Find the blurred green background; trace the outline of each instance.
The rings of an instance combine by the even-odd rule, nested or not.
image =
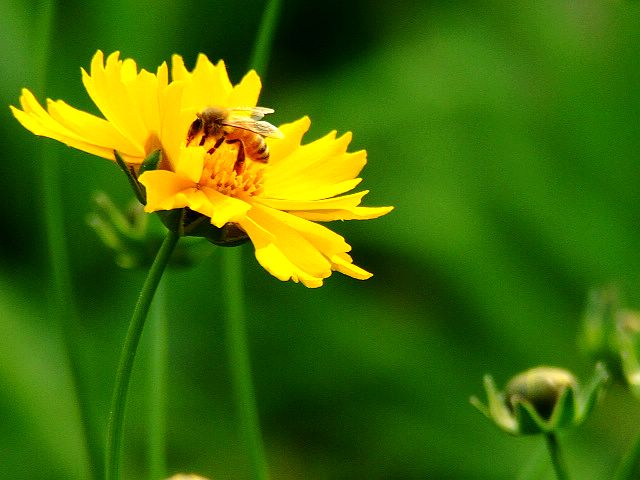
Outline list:
[[[502,386],[512,374],[541,363],[569,367],[582,379],[591,374],[593,364],[580,353],[576,339],[588,289],[614,281],[630,306],[640,307],[640,228],[639,34],[640,5],[637,1],[427,2],[352,1],[285,2],[260,104],[276,108],[275,124],[310,115],[313,123],[308,142],[332,129],[355,132],[351,150],[367,148],[370,161],[364,172],[368,206],[395,204],[397,210],[376,221],[336,223],[333,228],[350,240],[356,263],[376,273],[367,283],[335,274],[317,291],[275,280],[259,267],[248,245],[245,254],[250,343],[259,409],[273,479],[487,479],[554,478],[539,438],[507,438],[467,403],[471,394],[482,394],[482,375],[490,371]],[[67,244],[70,252],[86,397],[103,438],[120,345],[145,272],[120,270],[85,221],[94,191],[105,190],[121,206],[132,198],[122,174],[109,162],[33,136],[13,119],[7,105],[16,105],[22,87],[97,113],[81,84],[80,66],[87,68],[95,50],[118,51],[150,70],[179,52],[191,68],[198,52],[226,61],[233,82],[244,75],[264,3],[250,0],[227,2],[65,1],[56,3],[48,70],[41,71],[43,5],[17,0],[0,0],[0,137],[3,148],[0,177],[3,201],[0,270],[0,466],[3,478],[82,479],[87,471],[60,328],[47,312],[51,285],[42,212],[41,149],[60,159]],[[247,462],[236,430],[223,339],[219,258],[226,252],[215,249],[194,268],[170,272],[165,283],[170,341],[168,472],[193,471],[219,480],[248,478]],[[574,478],[607,478],[640,425],[640,405],[620,388],[613,388],[585,425],[563,437]],[[127,420],[125,478],[145,478],[148,338],[143,337]]]

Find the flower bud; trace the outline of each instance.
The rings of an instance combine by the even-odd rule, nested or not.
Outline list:
[[[519,435],[554,432],[569,426],[577,426],[583,422],[595,403],[597,397],[609,375],[602,365],[598,363],[594,376],[586,388],[580,389],[573,375],[564,369],[543,366],[534,368],[517,375],[508,382],[505,392],[498,391],[491,376],[486,374],[484,381],[488,405],[484,405],[477,397],[471,397],[471,403],[500,428],[510,434]]]
[[[87,216],[87,223],[96,233],[107,248],[113,252],[115,261],[121,268],[149,268],[163,239],[163,233],[161,225],[144,212],[141,204],[135,201],[127,208],[123,210],[116,206],[105,193],[97,192],[94,197],[95,208]],[[171,266],[185,267],[194,264],[197,259],[204,255],[197,244],[207,245],[199,239],[183,239],[176,248],[171,258]]]
[[[624,310],[619,312],[618,317],[618,327],[617,346],[625,382],[636,397],[640,399],[640,313]]]
[[[577,383],[573,375],[564,369],[552,367],[540,366],[526,371],[513,377],[506,386],[505,393],[510,406],[514,411],[518,403],[529,403],[543,419],[548,420],[551,416],[556,405],[566,389],[571,388],[575,390]]]
[[[582,323],[582,332],[580,336],[580,345],[594,361],[604,361],[614,380],[624,382],[624,378],[618,348],[618,314],[621,308],[620,297],[617,287],[609,286],[590,291]]]
[[[629,310],[622,307],[617,290],[611,286],[591,292],[583,324],[582,342],[585,348],[593,358],[605,362],[614,380],[627,385],[635,396],[640,398],[640,312]]]
[[[133,203],[124,211],[118,208],[105,193],[99,192],[93,197],[95,209],[87,215],[87,223],[93,229],[103,242],[114,254],[116,263],[123,268],[134,268],[148,263],[152,258],[153,248],[158,246],[158,240],[157,235],[150,235],[149,226],[149,219],[138,203]],[[149,241],[153,242],[149,250]]]

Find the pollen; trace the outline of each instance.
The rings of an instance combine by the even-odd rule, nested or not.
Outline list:
[[[224,144],[211,154],[207,153],[204,162],[204,166],[199,185],[210,187],[225,195],[241,199],[261,195],[263,188],[264,171],[267,165],[248,160],[243,171],[239,174],[233,169],[237,158],[237,147]]]

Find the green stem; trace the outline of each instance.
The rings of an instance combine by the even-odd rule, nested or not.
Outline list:
[[[640,436],[639,434],[623,459],[616,472],[615,479],[618,480],[630,480],[640,478]]]
[[[251,479],[256,480],[264,480],[268,478],[267,467],[261,435],[253,385],[251,380],[250,363],[247,341],[245,321],[244,298],[242,284],[241,255],[241,248],[229,248],[222,257],[223,273],[226,304],[226,339],[233,391],[243,439],[249,453],[251,468]]]
[[[568,472],[561,448],[556,435],[552,432],[545,434],[545,438],[556,476],[558,480],[568,480],[569,478]]]
[[[243,440],[248,450],[251,469],[251,479],[256,480],[267,480],[268,470],[261,434],[253,384],[251,377],[250,359],[247,342],[241,262],[242,249],[233,248],[226,251],[222,261],[226,306],[226,341],[233,389]],[[264,79],[282,0],[268,0],[261,22],[249,65]]]
[[[56,319],[62,334],[63,346],[66,355],[81,424],[81,429],[88,459],[88,470],[87,474],[89,479],[97,478],[102,469],[101,442],[86,400],[87,392],[80,366],[82,362],[77,340],[78,336],[74,328],[78,318],[75,310],[69,260],[64,227],[64,220],[59,173],[59,160],[53,148],[43,145],[38,154],[37,164],[41,166],[42,194],[44,217],[46,232],[49,267],[52,278],[51,298],[52,318]],[[36,44],[33,54],[33,63],[37,78],[34,90],[43,95],[47,74],[51,45],[52,31],[55,19],[55,2],[44,0],[33,8],[38,12],[34,28],[35,36],[40,39]]]
[[[166,477],[166,446],[165,442],[166,434],[167,390],[167,366],[168,356],[167,333],[167,320],[165,307],[164,282],[160,282],[150,313],[150,337],[151,345],[149,375],[149,479],[156,480]]]
[[[120,360],[116,376],[109,419],[106,454],[106,480],[120,480],[120,469],[124,418],[128,389],[133,365],[137,349],[147,315],[155,292],[161,279],[162,275],[179,238],[179,234],[168,230],[167,236],[159,250],[147,276],[130,321],[129,327],[121,353]]]
[[[250,67],[257,71],[261,75],[263,82],[266,75],[266,71],[269,60],[272,45],[275,31],[281,6],[281,0],[269,0],[263,14],[257,36],[255,45],[251,56]]]

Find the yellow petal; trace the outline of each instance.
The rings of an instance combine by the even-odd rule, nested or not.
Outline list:
[[[181,149],[179,160],[176,167],[176,174],[185,178],[192,182],[192,184],[196,184],[200,182],[203,170],[205,151],[203,147],[186,147]]]
[[[395,207],[357,207],[349,210],[323,210],[291,211],[292,214],[308,220],[325,222],[339,220],[364,220],[377,218],[390,212]]]
[[[200,208],[192,207],[191,208],[211,218],[211,223],[215,226],[220,228],[229,222],[234,222],[245,216],[250,209],[251,205],[239,199],[222,194],[214,189],[204,186],[201,190],[206,197],[208,202],[206,206]]]
[[[365,280],[371,277],[373,275],[371,273],[353,264],[350,256],[346,254],[339,254],[331,257],[332,266],[333,270],[337,271],[344,274],[356,279]]]
[[[313,200],[327,198],[346,192],[354,188],[361,181],[355,177],[362,169],[366,163],[366,151],[347,153],[347,149],[352,135],[348,133],[336,139],[333,131],[324,137],[294,150],[282,159],[273,158],[273,164],[264,185],[264,193],[265,197],[302,200]]]
[[[175,169],[180,155],[180,148],[185,142],[189,123],[194,120],[191,115],[181,109],[182,94],[185,84],[179,81],[177,82],[172,82],[163,92],[160,99],[161,123],[160,136],[165,154],[170,165]]]
[[[246,74],[238,85],[234,86],[226,102],[226,106],[231,107],[238,107],[247,106],[251,107],[256,106],[261,89],[261,82],[259,77],[255,71],[251,70]]]
[[[282,281],[293,280],[295,283],[301,281],[304,285],[310,288],[316,288],[322,285],[322,277],[317,277],[309,274],[302,269],[291,260],[279,247],[275,242],[274,235],[265,228],[260,225],[249,216],[241,220],[240,224],[250,237],[255,249],[255,256],[259,263],[272,275]]]
[[[290,180],[289,183],[281,182],[271,182],[271,171],[264,184],[264,195],[271,198],[292,199],[303,201],[309,201],[325,199],[348,192],[358,186],[362,179],[357,178],[336,183],[332,182],[322,182],[314,183],[312,178],[296,180]]]
[[[310,126],[310,120],[308,115],[291,123],[281,125],[278,127],[285,137],[281,139],[274,139],[268,138],[267,141],[270,152],[270,158],[269,162],[272,168],[291,154],[295,149],[299,148],[303,136],[308,130]]]
[[[229,80],[224,62],[220,60],[217,65],[213,65],[204,54],[199,54],[196,66],[188,80],[185,80],[185,87],[182,108],[195,112],[200,111],[209,106],[215,105],[220,106],[229,106],[227,101],[233,88]]]
[[[168,67],[166,62],[163,62],[158,68],[156,74],[158,81],[158,93],[160,94],[164,88],[168,87]]]
[[[323,278],[328,277],[331,273],[331,264],[314,245],[295,229],[283,222],[277,214],[287,215],[258,205],[254,205],[245,218],[238,222],[251,238],[256,248],[256,256],[261,265],[279,279],[286,280],[300,281],[307,286],[321,286]],[[268,232],[269,236],[265,236],[264,232]]]
[[[326,257],[330,257],[337,253],[342,253],[350,251],[351,247],[346,242],[343,237],[324,226],[318,224],[288,213],[262,207],[256,206],[256,209],[261,208],[274,219],[284,224],[293,229],[301,235],[308,241],[321,253]]]
[[[147,203],[145,207],[145,212],[152,212],[162,210],[168,210],[185,207],[189,199],[188,195],[192,193],[196,189],[195,184],[188,179],[169,171],[163,170],[155,170],[145,172],[138,178],[139,182],[145,186],[146,191]]]
[[[181,208],[184,207],[188,207],[193,210],[202,213],[208,217],[211,212],[211,205],[205,193],[200,189],[194,186],[176,194],[174,201],[176,206]]]
[[[138,149],[125,137],[120,134],[110,123],[105,120],[74,108],[62,101],[55,101],[48,100],[48,112],[54,120],[76,134],[80,138],[89,143],[101,146],[111,150],[116,150],[120,153],[126,155],[145,158],[145,151]]]
[[[171,76],[173,81],[180,80],[185,80],[190,78],[191,74],[185,67],[183,59],[180,55],[174,54],[172,57],[172,65]]]
[[[108,127],[101,128],[101,119],[79,111],[72,109],[79,116],[69,118],[70,126],[79,121],[79,117],[92,123],[98,128],[92,138],[85,138],[54,119],[38,102],[29,90],[23,89],[20,101],[23,110],[19,110],[14,107],[10,107],[17,120],[27,129],[36,135],[43,136],[57,140],[70,146],[104,158],[114,160],[113,149],[122,149],[125,160],[131,163],[140,163],[142,159],[126,140],[121,137],[116,131]],[[54,109],[60,106],[59,102],[54,104]]]
[[[295,243],[285,243],[281,234],[281,230],[275,230],[273,226],[279,223],[294,231],[329,261],[332,269],[357,279],[366,279],[370,277],[370,273],[353,264],[351,257],[346,253],[352,249],[345,241],[343,237],[323,226],[287,213],[255,205],[249,216],[254,219],[259,219],[258,214],[264,215],[262,219],[258,221],[264,226],[267,222],[265,218],[269,220],[269,226],[264,228],[273,233],[275,239],[273,242],[288,258],[290,249],[297,249],[301,241],[296,239]],[[293,241],[288,238],[287,242]]]
[[[125,84],[129,93],[129,97],[132,102],[129,107],[131,110],[138,111],[148,138],[150,132],[160,132],[160,122],[159,103],[158,80],[156,76],[144,70],[141,71],[139,75],[135,75],[135,69],[134,72],[134,78]]]
[[[98,51],[92,60],[90,76],[83,68],[82,72],[84,85],[89,95],[108,121],[112,123],[117,130],[139,148],[143,149],[149,134],[145,127],[139,112],[131,108],[134,102],[122,81],[121,72],[122,63],[118,58],[120,52],[114,52],[108,58],[104,66],[102,52]]]
[[[343,209],[350,210],[356,207],[360,204],[362,199],[369,191],[362,191],[349,195],[318,200],[301,200],[275,199],[262,197],[256,198],[257,202],[275,209],[284,211],[327,210],[334,210]]]

